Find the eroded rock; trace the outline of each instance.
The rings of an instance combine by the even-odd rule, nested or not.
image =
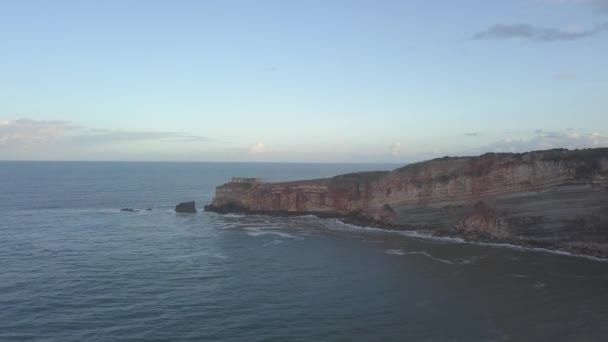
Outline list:
[[[196,207],[195,205],[195,201],[191,201],[187,202],[183,202],[178,204],[175,208],[175,212],[180,213],[197,213]]]

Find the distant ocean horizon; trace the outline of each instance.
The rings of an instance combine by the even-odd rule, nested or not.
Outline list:
[[[281,218],[256,215],[224,215],[202,212],[203,205],[211,201],[216,187],[234,177],[260,177],[268,182],[329,177],[350,172],[396,169],[404,164],[99,161],[0,161],[0,341],[116,341],[139,340],[170,341],[479,341],[603,341],[608,333],[608,263],[536,250],[497,247],[347,225],[339,221],[310,216]],[[194,199],[200,212],[193,215],[176,214],[173,210],[177,203]],[[121,212],[120,208],[133,208],[138,212]]]
[[[401,166],[412,162],[394,163],[372,162],[309,162],[305,161],[301,162],[285,161],[193,161],[187,160],[183,161],[167,160],[0,160],[0,163],[174,163],[178,164],[185,163],[196,163],[219,164],[294,164],[298,165],[302,164],[323,165],[369,165],[374,166],[374,165],[386,167],[389,166]]]

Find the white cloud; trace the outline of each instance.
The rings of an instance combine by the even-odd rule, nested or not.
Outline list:
[[[592,133],[589,137],[589,143],[590,141],[592,147],[608,146],[608,137],[605,136],[598,133]]]
[[[52,143],[63,138],[67,132],[78,128],[65,121],[37,121],[26,119],[17,119],[19,120],[6,121],[0,122],[0,148],[7,147],[27,147]]]
[[[404,154],[405,150],[404,146],[401,143],[397,142],[389,146],[389,150],[391,155],[394,156],[400,156]]]
[[[558,148],[576,149],[585,148],[608,147],[608,137],[597,132],[591,133],[585,133],[574,130],[568,130],[564,132],[556,132],[539,130],[535,132],[535,136],[530,138],[504,138],[495,143],[482,147],[482,152],[525,152],[539,150]]]
[[[260,154],[267,153],[270,151],[266,145],[264,143],[258,142],[250,148],[250,152],[253,154]]]
[[[179,142],[211,141],[206,137],[178,132],[162,131],[134,131],[91,129],[74,125],[67,121],[41,121],[26,119],[16,119],[18,120],[0,121],[0,148],[17,148],[43,146],[58,143],[70,145],[77,147],[122,142],[148,141]]]

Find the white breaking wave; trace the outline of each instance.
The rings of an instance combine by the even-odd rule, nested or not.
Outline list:
[[[249,227],[243,229],[247,231],[247,233],[246,234],[250,236],[256,237],[266,235],[272,235],[279,236],[284,238],[299,239],[297,240],[302,239],[301,237],[286,233],[272,230],[264,230],[259,228],[255,228]]]
[[[464,239],[456,237],[443,237],[433,236],[432,234],[419,232],[415,231],[399,231],[395,233],[397,233],[404,236],[422,239],[440,241],[444,242],[459,243],[468,243]]]
[[[306,219],[319,219],[319,217],[314,215],[303,215],[301,216],[295,216],[295,218]]]
[[[467,264],[476,262],[486,257],[484,256],[472,256],[472,257],[461,259],[460,264]]]
[[[365,227],[353,225],[354,224],[345,223],[338,219],[331,219],[332,222],[337,224],[335,227],[329,227],[339,230],[356,230],[363,231],[386,234],[391,234],[400,235],[408,237],[416,238],[428,240],[433,240],[442,242],[461,243],[466,243],[465,239],[454,237],[440,237],[432,235],[428,233],[424,233],[417,231],[404,231],[390,230],[372,227],[365,226]]]
[[[413,251],[407,252],[402,250],[398,250],[392,249],[394,250],[386,250],[385,253],[391,255],[396,255],[400,256],[407,255],[421,255],[429,258],[436,261],[448,264],[454,264],[456,263],[449,260],[438,258],[432,255],[425,251]]]
[[[478,242],[466,241],[465,239],[457,237],[444,237],[432,235],[433,234],[417,231],[402,231],[390,230],[366,226],[359,226],[343,222],[341,219],[334,219],[322,218],[312,215],[297,216],[297,218],[309,220],[316,220],[330,230],[345,231],[359,231],[378,234],[393,234],[411,238],[448,243],[464,243],[474,245],[491,247],[506,248],[523,251],[543,252],[578,258],[582,258],[594,261],[604,262],[608,262],[608,258],[603,258],[585,255],[577,254],[565,251],[555,250],[536,247],[527,247],[506,243]],[[297,237],[290,234],[274,232],[253,231],[247,234],[253,236],[258,236],[268,234],[287,234],[290,238],[301,239],[301,237]],[[268,217],[263,215],[255,215],[227,214],[235,218],[248,217]],[[476,260],[463,260],[460,264],[472,263]]]
[[[168,257],[167,260],[172,261],[176,261],[184,259],[193,259],[209,257],[219,259],[225,260],[229,258],[228,257],[221,253],[207,252],[201,252],[199,253],[195,253],[180,255],[176,255]]]
[[[221,216],[228,218],[238,218],[245,217],[245,215],[243,214],[230,213],[228,214],[224,214]]]
[[[273,241],[263,244],[262,247],[265,247],[273,245],[280,244],[284,242],[283,240],[273,240]]]
[[[608,262],[608,259],[602,258],[586,255],[577,254],[565,251],[548,249],[537,247],[527,247],[505,243],[499,243],[471,242],[463,241],[466,243],[474,244],[474,245],[494,247],[514,249],[515,250],[528,251],[543,252],[560,255],[572,257],[581,258],[602,262]]]
[[[608,258],[603,258],[586,255],[577,254],[565,251],[534,247],[527,247],[505,243],[477,242],[467,241],[461,238],[455,237],[439,237],[428,233],[424,233],[416,231],[394,231],[371,227],[362,227],[342,222],[340,219],[332,219],[332,223],[338,223],[333,227],[329,227],[339,230],[360,230],[377,233],[382,232],[386,234],[395,234],[413,238],[452,243],[463,243],[481,246],[495,247],[502,248],[506,248],[523,251],[527,251],[542,252],[585,259],[602,262],[608,262]]]
[[[485,257],[480,256],[475,256],[468,258],[462,259],[459,261],[453,261],[436,257],[425,251],[409,251],[409,252],[401,250],[397,250],[393,249],[394,250],[386,250],[385,253],[391,255],[396,255],[400,256],[407,255],[421,255],[436,261],[441,262],[447,264],[455,264],[460,265],[469,264],[477,261]]]

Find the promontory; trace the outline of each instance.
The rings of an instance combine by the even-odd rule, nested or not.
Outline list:
[[[512,243],[520,245],[548,248],[601,257],[608,257],[608,148],[577,150],[558,149],[523,153],[489,153],[475,157],[446,157],[407,165],[392,171],[365,172],[340,175],[332,178],[283,182],[263,182],[258,179],[238,178],[217,188],[213,202],[204,208],[208,211],[279,215],[300,215],[311,214],[326,217],[339,217],[350,223],[400,230],[422,230],[430,234],[444,236],[460,236],[468,240]]]

